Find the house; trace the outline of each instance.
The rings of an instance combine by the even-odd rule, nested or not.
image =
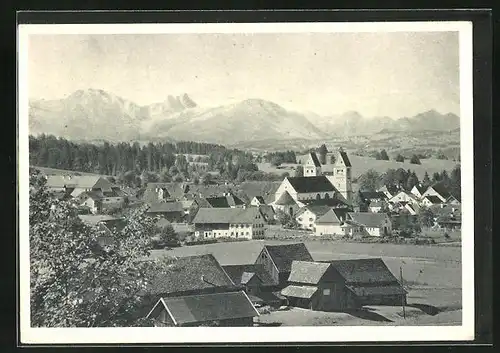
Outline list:
[[[272,245],[265,245],[256,259],[255,264],[263,265],[266,270],[272,277],[278,288],[282,288],[286,285],[291,269],[291,265],[294,260],[307,261],[313,261],[312,257],[304,243],[296,243],[292,244]]]
[[[345,220],[345,214],[341,215],[339,214],[339,210],[329,209],[328,211],[317,219],[315,223],[315,235],[319,236],[330,235],[345,235],[345,230],[342,226]]]
[[[385,236],[392,234],[392,223],[390,218],[387,214],[383,213],[361,212],[349,212],[347,221],[348,225],[348,235]]]
[[[429,207],[434,205],[438,205],[442,203],[443,203],[442,199],[439,197],[435,195],[427,195],[422,198],[421,203],[424,206]]]
[[[446,201],[451,195],[449,191],[446,187],[442,182],[439,182],[428,187],[428,188],[421,197],[432,196],[437,196],[442,202],[446,202]]]
[[[74,192],[72,196],[75,197],[80,193],[86,191],[96,190],[107,191],[111,191],[112,183],[106,179],[102,177],[98,176],[87,175],[83,176],[78,175],[47,175],[46,178],[46,187],[51,191],[61,191],[70,189]]]
[[[250,207],[246,208],[200,208],[197,212],[193,220],[195,236],[205,238],[213,238],[226,237],[252,239],[253,238],[263,237],[265,233],[265,219],[258,207]]]
[[[360,192],[362,199],[367,201],[368,202],[382,202],[388,199],[387,195],[383,192],[379,191],[360,191]]]
[[[291,268],[291,272],[288,279],[288,284],[280,293],[287,297],[291,306],[306,308],[311,310],[332,311],[340,311],[356,307],[356,297],[353,292],[346,287],[345,280],[342,276],[330,263],[299,261],[293,261]]]
[[[251,199],[250,205],[255,206],[266,205],[266,203],[263,197],[261,196],[256,196]]]
[[[461,204],[461,199],[460,195],[457,196],[452,194],[452,195],[449,196],[445,203],[450,205],[454,205],[457,206]]]
[[[317,176],[321,175],[321,164],[315,152],[311,152],[307,155],[307,159],[305,161],[303,168],[303,173],[304,177],[310,177]]]
[[[388,201],[392,203],[418,203],[416,197],[412,194],[405,191],[400,191],[397,193],[391,198]]]
[[[420,199],[422,198],[424,193],[425,193],[426,189],[422,184],[416,184],[418,185],[414,185],[410,192],[418,199]]]
[[[204,254],[173,259],[168,265],[157,272],[151,274],[152,278],[145,291],[144,295],[152,298],[154,303],[161,297],[173,297],[221,292],[229,292],[239,290],[212,254]]]
[[[167,187],[167,183],[148,183],[144,191],[143,196],[143,201],[148,204],[151,204],[160,202],[175,201],[175,199],[170,193]]]
[[[94,191],[86,191],[78,195],[75,199],[79,206],[87,208],[93,214],[97,214],[101,213],[103,208],[102,205],[101,199],[101,195]]]
[[[259,314],[244,291],[234,292],[205,294],[177,297],[172,297],[160,298],[148,314],[146,318],[154,319],[154,327],[167,327],[171,326],[182,327],[205,326],[234,327],[240,327],[253,326],[253,318],[259,316]]]
[[[148,215],[155,216],[159,216],[166,219],[170,222],[174,223],[179,222],[183,222],[185,219],[185,211],[183,203],[178,201],[171,201],[169,202],[157,202],[149,205],[149,207],[146,212]]]
[[[343,260],[323,261],[333,266],[343,278],[345,287],[355,294],[355,301],[357,306],[374,305],[388,305],[399,306],[406,302],[406,298],[407,292],[386,265],[382,259],[378,258],[371,258],[367,259],[359,259]]]
[[[315,231],[316,225],[316,220],[323,215],[328,212],[331,208],[328,206],[320,206],[312,205],[310,206],[306,206],[300,209],[296,215],[295,219],[302,229],[305,229]]]
[[[390,185],[391,186],[385,185],[380,188],[377,191],[384,193],[386,195],[387,199],[390,199],[397,194],[400,190],[398,187]]]
[[[461,205],[449,205],[441,203],[443,204],[430,206],[429,209],[434,215],[435,226],[438,228],[451,230],[454,229],[461,229]]]
[[[245,206],[245,202],[235,195],[229,192],[223,194],[223,196],[210,197],[206,197],[205,200],[209,203],[211,207],[218,208],[228,208],[228,207],[232,208],[243,207]]]

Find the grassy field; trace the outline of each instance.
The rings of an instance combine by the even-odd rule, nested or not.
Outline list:
[[[420,180],[424,177],[426,170],[430,177],[432,177],[432,173],[445,171],[451,172],[457,163],[451,160],[427,159],[422,159],[420,165],[410,164],[409,161],[402,162],[378,160],[370,157],[358,156],[350,154],[349,156],[352,166],[352,175],[355,179],[370,169],[373,169],[380,173],[385,173],[389,169],[395,169],[402,168],[406,170],[410,169],[415,172]],[[261,163],[257,165],[260,171],[282,175],[281,174],[287,171],[292,176],[296,166],[288,164],[281,168],[277,168],[268,163]]]
[[[403,270],[404,285],[408,292],[408,316],[406,320],[398,319],[401,307],[378,307],[378,315],[369,314],[364,311],[350,314],[316,312],[300,309],[263,315],[258,319],[264,323],[281,322],[282,325],[330,325],[336,322],[345,325],[368,325],[401,322],[417,325],[430,324],[459,324],[461,319],[461,247],[425,246],[390,244],[377,244],[318,241],[304,241],[315,260],[324,260],[381,257],[394,274],[398,275],[401,266]],[[253,240],[241,242],[212,244],[177,248],[170,250],[154,250],[151,257],[172,256],[187,256],[212,253],[222,265],[253,263],[261,250],[264,244],[288,243],[286,241]],[[392,321],[383,321],[377,316],[382,316]]]
[[[77,173],[81,175],[99,176],[98,175],[100,174],[76,171],[57,169],[44,167],[32,166],[31,167],[38,170],[43,174],[48,175],[60,175],[71,174],[73,175]],[[104,177],[108,177],[108,175],[99,175]]]

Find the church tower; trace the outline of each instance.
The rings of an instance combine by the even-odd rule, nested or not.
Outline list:
[[[333,178],[330,179],[335,187],[344,197],[348,202],[348,204],[352,205],[353,198],[352,183],[352,174],[351,170],[352,166],[350,162],[346,152],[345,153],[341,147],[337,154],[336,159],[333,170]]]

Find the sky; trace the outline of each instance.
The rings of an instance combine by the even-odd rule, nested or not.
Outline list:
[[[321,115],[332,115],[354,110],[367,117],[388,116],[395,118],[414,115],[432,109],[445,113],[459,114],[459,57],[458,32],[376,32],[370,33],[196,34],[117,34],[113,35],[33,34],[29,36],[28,57],[28,91],[31,99],[61,99],[79,89],[102,89],[142,105],[165,101],[168,95],[188,94],[198,105],[209,107],[232,103],[251,98],[270,100],[290,110],[314,112]]]

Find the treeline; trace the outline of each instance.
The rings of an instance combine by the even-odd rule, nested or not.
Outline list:
[[[358,177],[357,181],[360,185],[360,189],[364,191],[374,191],[378,189],[382,186],[395,186],[407,191],[409,191],[416,185],[420,184],[425,188],[436,183],[441,182],[452,194],[459,195],[461,188],[461,172],[460,165],[458,165],[451,171],[450,175],[445,169],[441,172],[435,172],[431,178],[426,171],[422,180],[420,180],[414,171],[406,170],[402,168],[396,169],[388,169],[385,173],[381,174],[372,169]]]
[[[270,152],[263,156],[263,160],[266,162],[270,163],[275,166],[278,166],[284,163],[293,163],[293,164],[297,163],[295,151],[288,151],[280,152],[282,151],[279,152]]]
[[[29,136],[29,152],[30,165],[114,176],[116,180],[130,186],[139,186],[152,181],[188,181],[210,183],[214,180],[213,174],[218,174],[220,179],[241,181],[248,180],[276,180],[282,176],[272,175],[259,171],[253,159],[253,154],[235,149],[227,149],[223,146],[213,144],[193,142],[165,143],[149,143],[142,146],[137,142],[112,144],[105,142],[101,144],[85,143],[77,143],[50,135],[41,135],[37,137]],[[188,154],[204,154],[203,158],[199,157],[184,156]],[[191,162],[206,162],[203,165]]]

